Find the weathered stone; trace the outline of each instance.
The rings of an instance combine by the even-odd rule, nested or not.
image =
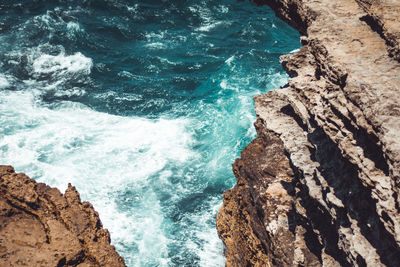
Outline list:
[[[337,1],[289,0],[257,0],[257,4],[269,4],[279,16],[301,32],[303,48],[298,52],[280,57],[282,64],[291,78],[287,87],[275,90],[255,98],[258,119],[255,125],[259,136],[244,151],[233,167],[238,185],[224,194],[224,203],[217,217],[217,225],[220,236],[226,246],[227,266],[398,266],[400,262],[400,210],[399,206],[400,160],[400,65],[399,61],[400,19],[400,2],[393,0],[341,0]]]
[[[86,202],[82,203],[79,194],[74,187],[70,185],[63,196],[59,190],[37,182],[23,174],[16,174],[11,166],[0,166],[0,266],[15,266],[19,265],[34,266],[125,266],[124,261],[116,252],[114,246],[110,245],[110,238],[108,230],[103,229],[98,215],[90,204]]]

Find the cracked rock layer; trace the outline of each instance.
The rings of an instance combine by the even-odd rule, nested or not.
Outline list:
[[[399,203],[400,179],[400,2],[396,0],[302,0],[255,0],[259,4],[268,4],[284,20],[300,32],[302,47],[297,53],[281,56],[281,63],[291,78],[288,85],[255,98],[257,119],[255,126],[259,136],[249,144],[232,166],[237,180],[236,186],[224,193],[224,203],[217,216],[217,226],[220,237],[226,245],[226,266],[397,266],[400,262],[400,208]]]

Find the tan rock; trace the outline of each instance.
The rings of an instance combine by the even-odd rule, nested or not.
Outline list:
[[[341,0],[337,1],[321,0],[256,0],[257,4],[269,4],[279,16],[301,32],[303,48],[294,54],[282,56],[280,61],[291,78],[287,87],[272,91],[255,98],[258,119],[256,125],[258,136],[244,151],[233,167],[238,183],[224,195],[224,203],[217,217],[217,225],[220,235],[226,246],[227,266],[398,266],[400,262],[400,207],[399,203],[400,163],[400,65],[399,61],[400,19],[400,2],[393,0]],[[276,185],[281,184],[286,194]]]
[[[79,194],[73,186],[69,185],[64,195],[56,189],[35,181],[23,174],[16,174],[11,166],[0,166],[0,266],[88,266],[125,266],[124,261],[116,252],[114,246],[110,245],[110,239],[109,232],[103,228],[98,215],[90,204],[86,202],[82,203]]]

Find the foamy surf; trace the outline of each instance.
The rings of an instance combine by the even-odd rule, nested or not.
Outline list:
[[[17,0],[1,6],[0,23],[2,33],[0,53],[0,164],[12,164],[16,169],[40,181],[64,190],[69,182],[75,185],[84,201],[90,201],[99,213],[104,226],[110,230],[112,241],[129,266],[224,266],[223,245],[219,239],[215,227],[215,216],[222,202],[222,192],[233,186],[235,181],[230,165],[256,133],[252,125],[255,119],[253,97],[270,89],[283,86],[288,80],[279,64],[278,55],[297,49],[298,36],[274,17],[272,10],[257,7],[249,2],[207,0],[203,1],[138,1],[133,5],[127,5],[125,1],[41,1],[37,2]]]
[[[63,52],[55,56],[44,54],[39,56],[38,58],[34,59],[32,66],[33,66],[33,71],[38,74],[51,74],[57,76],[63,76],[69,73],[74,73],[81,72],[86,75],[90,74],[91,69],[93,64],[91,59],[84,56],[79,52],[68,56]]]
[[[4,89],[9,87],[10,85],[10,84],[6,76],[2,75],[0,75],[0,89]]]
[[[192,134],[185,129],[189,121],[182,119],[169,120],[161,119],[155,121],[138,118],[116,116],[97,112],[81,106],[66,102],[56,109],[50,109],[37,104],[34,96],[29,93],[2,91],[0,95],[0,110],[2,115],[0,122],[3,127],[0,142],[0,157],[2,161],[13,165],[18,170],[23,170],[37,180],[58,188],[63,191],[69,182],[78,187],[83,199],[90,199],[96,208],[100,210],[103,223],[113,234],[113,242],[122,249],[118,244],[137,244],[138,253],[147,259],[152,257],[165,258],[167,241],[162,230],[163,214],[159,207],[157,194],[150,188],[148,178],[159,172],[172,163],[179,165],[196,158],[196,153],[189,148],[193,142]],[[133,186],[137,193],[133,198],[125,200],[136,202],[128,211],[120,211],[113,197],[119,197],[117,193]],[[140,258],[133,258],[132,262],[140,263]]]

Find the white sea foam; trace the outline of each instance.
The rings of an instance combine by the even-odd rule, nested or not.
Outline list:
[[[195,29],[196,31],[203,32],[207,32],[222,24],[228,23],[225,21],[219,21],[214,18],[212,10],[206,5],[202,4],[196,4],[194,5],[189,7],[189,10],[193,13],[198,15],[198,16],[202,21],[201,25]]]
[[[146,265],[143,259],[154,259],[167,263],[167,249],[168,239],[162,229],[163,214],[155,192],[149,185],[149,177],[159,172],[169,164],[179,165],[196,156],[190,148],[193,141],[191,134],[185,127],[190,122],[185,119],[161,119],[153,121],[140,118],[115,116],[94,111],[81,104],[66,102],[59,105],[57,109],[50,109],[37,104],[36,99],[31,92],[17,91],[0,91],[0,125],[0,164],[13,164],[17,171],[23,171],[35,178],[64,190],[69,181],[77,187],[84,200],[90,200],[100,213],[103,223],[112,233],[113,242],[121,252],[125,250],[122,244],[136,244],[138,251],[137,258],[126,258],[130,266]],[[136,204],[126,211],[120,210],[115,201],[122,198],[126,201],[131,201],[120,196],[129,187],[137,193],[132,203]]]
[[[136,4],[132,7],[127,5],[126,7],[128,11],[134,14],[136,14],[138,9],[138,6],[140,5]]]
[[[61,29],[65,30],[68,38],[72,40],[76,38],[76,34],[84,32],[80,25],[78,21],[65,21],[63,17],[65,16],[75,18],[74,13],[79,12],[88,12],[85,10],[78,7],[73,10],[64,10],[60,8],[56,8],[53,10],[49,10],[44,14],[38,15],[33,17],[20,26],[19,30],[22,34],[30,36],[30,28],[33,26],[41,29],[45,33],[47,34],[48,38],[51,38]],[[63,16],[59,14],[65,15]]]
[[[23,81],[26,86],[36,90],[37,93],[52,91],[55,96],[79,96],[86,93],[84,87],[78,87],[62,86],[71,81],[86,81],[89,77],[93,64],[92,59],[85,56],[82,53],[78,52],[71,55],[67,55],[63,46],[53,46],[49,44],[45,44],[27,50],[26,52],[22,51],[14,51],[9,53],[9,57],[13,59],[16,62],[20,61],[21,57],[27,55],[27,64],[25,67],[31,78]],[[57,51],[58,55],[54,55],[43,52],[50,50]]]
[[[68,22],[66,26],[69,31],[76,32],[81,31],[81,29],[79,23],[75,22],[71,22],[73,21],[69,22]]]
[[[232,56],[228,58],[225,62],[226,63],[230,66],[232,62],[235,58],[235,56]]]
[[[273,70],[269,70],[271,77],[270,84],[269,88],[277,89],[286,84],[288,80],[288,76],[287,74],[282,72],[278,72],[272,73]]]
[[[153,49],[163,49],[167,47],[167,45],[163,43],[159,42],[155,42],[153,43],[149,43],[145,45],[147,47]]]
[[[227,85],[227,81],[226,80],[222,80],[220,83],[220,87],[223,89],[228,89]]]
[[[220,5],[217,9],[219,12],[225,14],[229,12],[229,8],[228,6]]]
[[[287,76],[255,70],[248,76],[246,67],[242,70],[240,53],[227,59],[220,72],[210,79],[218,97],[217,104],[199,101],[202,114],[189,119],[162,119],[152,120],[135,117],[116,116],[95,111],[82,104],[69,102],[53,102],[50,108],[39,100],[42,95],[50,92],[56,96],[83,95],[87,89],[83,86],[75,88],[70,85],[89,80],[94,61],[81,53],[67,53],[62,46],[53,46],[48,43],[32,49],[17,50],[15,57],[9,56],[9,63],[21,64],[23,57],[28,59],[26,71],[30,78],[17,82],[8,76],[0,76],[0,89],[21,84],[21,91],[0,91],[0,164],[9,164],[39,180],[64,190],[69,181],[77,187],[83,200],[90,200],[99,212],[105,227],[109,228],[113,243],[124,257],[128,266],[167,266],[174,265],[168,259],[175,256],[182,257],[193,254],[197,264],[203,267],[224,266],[223,246],[216,233],[214,217],[221,204],[221,196],[207,197],[195,211],[181,212],[184,220],[173,221],[166,210],[180,205],[185,197],[204,190],[209,184],[226,179],[229,185],[230,164],[236,156],[233,152],[243,149],[243,140],[237,137],[245,135],[245,140],[249,140],[257,134],[251,125],[255,119],[252,96],[267,87],[277,88],[286,82]],[[189,40],[194,42],[207,36],[209,31],[230,25],[230,20],[220,21],[215,12],[227,13],[230,9],[222,4],[216,8],[200,2],[189,8],[200,21],[189,34],[177,36],[173,31],[165,30],[146,33],[143,45],[150,52],[159,49],[169,49]],[[58,9],[28,20],[20,34],[31,36],[28,30],[34,25],[42,30],[43,35],[50,37],[62,31],[68,39],[83,36],[84,26],[75,17],[73,22],[64,20],[59,12],[70,12]],[[120,91],[92,95],[97,101],[112,99],[116,101],[143,101],[144,96]],[[152,57],[157,60],[146,70],[156,73],[180,63],[164,57]],[[117,75],[122,80],[142,80],[147,77],[121,70]],[[138,19],[143,15],[137,3],[134,7],[126,6],[128,16]],[[208,131],[209,137],[195,141],[191,131],[196,132]],[[107,70],[105,63],[95,62],[98,70]],[[202,56],[220,61],[222,57],[212,54]],[[119,27],[110,17],[106,17],[105,23]],[[170,222],[175,231],[179,226],[180,233],[172,232],[166,227]],[[208,147],[203,151],[197,148],[203,142],[213,143],[200,146]],[[209,48],[215,45],[208,40],[202,43]],[[199,56],[198,52],[190,50],[187,55]],[[203,62],[188,68],[201,69]],[[169,194],[167,200],[161,198],[163,193]],[[182,181],[172,182],[177,177]],[[202,172],[208,172],[204,179]],[[250,32],[257,31],[249,27]]]
[[[197,235],[203,242],[203,249],[197,252],[200,258],[200,266],[215,267],[223,266],[225,259],[223,255],[223,250],[224,248],[222,243],[218,236],[216,227],[210,227],[209,223],[218,211],[221,205],[219,197],[218,199],[214,199],[212,208],[206,216],[202,215],[200,219],[202,225],[206,231],[198,231]]]
[[[214,22],[216,23],[212,23],[206,24],[202,26],[197,28],[197,31],[207,32],[211,30],[219,25],[223,24],[220,22]]]
[[[133,78],[134,76],[135,75],[130,72],[126,71],[120,71],[117,75],[122,78]]]
[[[165,35],[166,31],[161,31],[157,32],[150,32],[145,34],[145,37],[149,42],[155,40],[161,40],[165,38]]]
[[[210,200],[210,206],[206,210],[197,213],[191,214],[190,218],[186,218],[188,226],[190,224],[190,235],[194,237],[189,239],[185,242],[185,248],[188,248],[191,252],[195,252],[200,259],[199,266],[208,267],[216,267],[223,266],[225,261],[223,254],[223,245],[221,241],[218,237],[218,234],[215,225],[214,217],[221,205],[221,201],[220,197],[215,197]]]
[[[187,36],[181,35],[174,35],[168,32],[168,30],[164,30],[166,31],[150,32],[145,33],[146,42],[143,46],[152,49],[164,49],[176,47],[178,44],[183,43],[187,41]]]
[[[44,54],[40,56],[33,61],[33,68],[34,72],[41,74],[42,73],[53,73],[59,75],[64,75],[67,73],[75,73],[80,72],[86,74],[90,74],[93,63],[91,59],[85,56],[78,52],[73,55],[68,56],[63,52],[56,56]]]
[[[0,89],[3,89],[9,87],[10,85],[9,80],[8,82],[7,77],[1,74],[0,75]]]
[[[292,54],[297,52],[301,50],[299,49],[295,49],[291,51],[288,53]]]

